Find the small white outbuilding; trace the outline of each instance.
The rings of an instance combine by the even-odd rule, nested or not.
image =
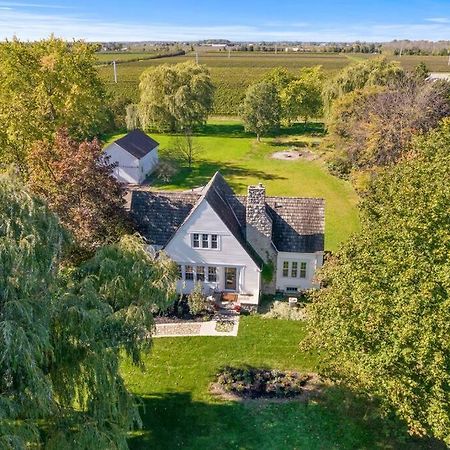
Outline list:
[[[147,176],[153,172],[157,166],[159,161],[158,152],[159,143],[157,142],[141,130],[133,130],[123,137],[108,145],[105,149],[105,154],[109,157],[109,161],[116,164],[114,171],[114,176],[120,181],[129,184],[140,184],[144,182]]]

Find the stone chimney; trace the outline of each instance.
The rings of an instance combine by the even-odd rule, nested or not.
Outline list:
[[[266,211],[265,192],[265,187],[260,183],[255,186],[249,186],[246,207],[246,239],[253,248],[264,261],[273,260],[274,249],[272,243],[272,220],[268,215]]]

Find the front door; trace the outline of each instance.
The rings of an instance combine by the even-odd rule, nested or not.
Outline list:
[[[234,267],[225,267],[225,290],[230,291],[236,291],[237,271],[238,270]]]

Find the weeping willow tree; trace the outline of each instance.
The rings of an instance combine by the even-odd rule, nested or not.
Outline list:
[[[55,215],[49,211],[45,204],[31,195],[10,176],[1,176],[0,181],[0,448],[10,449],[45,446],[50,449],[91,448],[126,449],[125,432],[141,422],[133,398],[127,391],[119,372],[119,353],[123,348],[136,364],[141,364],[141,353],[149,348],[153,321],[152,311],[164,307],[173,299],[176,270],[171,262],[163,258],[155,260],[146,252],[142,241],[136,236],[126,236],[119,243],[104,247],[80,267],[61,270],[60,259],[69,238]]]

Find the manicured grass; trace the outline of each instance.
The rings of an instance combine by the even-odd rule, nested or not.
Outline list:
[[[293,402],[284,403],[268,402],[239,403],[217,399],[209,393],[209,386],[218,370],[225,365],[241,366],[246,365],[303,371],[312,371],[316,369],[319,356],[301,351],[299,344],[306,334],[304,324],[296,322],[253,317],[242,317],[238,337],[155,338],[152,353],[146,358],[144,372],[132,366],[127,361],[123,361],[122,370],[129,388],[142,402],[141,414],[143,421],[143,429],[130,435],[129,445],[133,449],[256,449],[344,449],[413,448],[411,443],[404,447],[384,437],[380,419],[367,414],[367,405],[357,401],[346,391],[331,388],[321,400],[307,403]]]
[[[289,129],[283,130],[279,136],[266,138],[259,144],[252,135],[245,133],[239,121],[215,120],[211,121],[199,131],[196,140],[201,149],[194,165],[191,169],[184,166],[171,182],[167,184],[157,183],[157,188],[169,190],[184,190],[204,185],[218,169],[237,193],[245,194],[248,185],[262,182],[266,187],[267,196],[278,196],[321,197],[326,200],[326,250],[334,250],[354,232],[358,229],[357,197],[350,184],[329,174],[320,159],[314,161],[300,160],[294,161],[276,160],[270,157],[274,152],[296,144],[303,145],[320,141],[323,131],[322,124],[299,124]],[[161,145],[161,155],[169,155],[172,136],[150,133]],[[115,135],[107,141],[116,139],[121,135]]]

